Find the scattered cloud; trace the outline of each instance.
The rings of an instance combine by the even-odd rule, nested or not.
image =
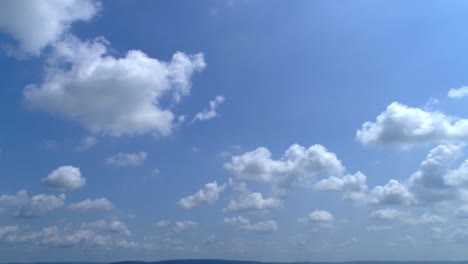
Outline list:
[[[174,225],[173,230],[175,233],[179,233],[187,231],[192,230],[198,227],[198,223],[193,221],[176,221]]]
[[[65,195],[61,194],[57,196],[51,195],[42,194],[38,194],[33,196],[28,200],[26,204],[22,205],[18,210],[15,215],[19,217],[36,217],[44,215],[44,214],[55,210],[62,207],[65,202]]]
[[[212,119],[219,116],[219,115],[216,111],[219,105],[223,103],[225,100],[224,96],[220,95],[217,95],[214,100],[212,100],[209,102],[210,108],[209,110],[205,110],[202,112],[198,112],[194,117],[192,120],[192,124],[193,123],[197,121],[202,121]]]
[[[443,142],[454,142],[466,141],[468,138],[468,120],[447,116],[441,112],[435,111],[426,111],[419,108],[410,107],[397,102],[393,102],[388,106],[386,110],[377,117],[375,122],[365,122],[360,130],[357,131],[356,138],[359,142],[365,145],[370,145],[391,146],[403,148],[409,148],[416,145],[429,144],[437,144]]]
[[[61,166],[50,173],[47,177],[42,179],[42,182],[51,187],[60,191],[73,190],[83,187],[86,183],[86,179],[82,176],[79,168],[72,166]]]
[[[194,194],[181,199],[176,203],[180,206],[184,208],[192,208],[202,203],[206,203],[211,204],[215,203],[218,199],[221,192],[226,188],[226,184],[219,186],[215,180],[214,182],[206,184],[203,189],[201,189]]]
[[[323,210],[314,210],[314,211],[308,214],[307,217],[298,219],[298,222],[311,224],[316,228],[333,228],[334,217],[333,216],[330,212]]]
[[[390,226],[384,226],[374,225],[370,225],[372,226],[368,226],[367,229],[369,231],[381,231],[392,230],[392,227]]]
[[[119,234],[125,236],[129,236],[132,234],[131,233],[127,226],[124,222],[117,220],[111,220],[109,221],[102,219],[99,220],[83,224],[80,226],[84,229],[89,229],[105,233],[109,233],[113,234],[114,233]]]
[[[238,217],[224,218],[224,223],[228,225],[234,226],[240,229],[256,232],[254,233],[269,233],[274,232],[278,230],[278,225],[275,221],[271,220],[263,221],[255,223],[252,224],[249,219],[245,218],[241,216],[236,216]]]
[[[391,208],[386,208],[388,209],[381,209],[371,212],[370,217],[377,220],[384,221],[400,221],[405,219],[409,216],[407,214],[399,210]]]
[[[463,87],[456,89],[453,88],[449,90],[448,95],[449,98],[462,98],[468,96],[468,88],[467,86],[463,86]]]
[[[264,199],[261,193],[255,192],[247,195],[243,195],[237,200],[231,200],[227,208],[223,210],[231,212],[246,211],[267,211],[277,209],[282,207],[284,205],[280,199],[272,197]]]
[[[68,204],[68,208],[75,211],[79,211],[98,210],[103,210],[107,211],[113,209],[114,207],[110,201],[105,198],[101,198],[97,199],[87,199],[79,202]]]
[[[107,158],[106,158],[105,162],[107,165],[118,166],[136,166],[140,165],[145,161],[147,157],[147,153],[145,152],[131,153],[126,153],[120,152],[116,154]]]
[[[55,210],[62,207],[65,202],[65,195],[61,194],[57,196],[44,194],[40,194],[29,197],[27,191],[22,190],[13,195],[0,195],[0,209],[7,211],[13,211],[15,216],[20,217],[24,217],[28,218],[41,216],[47,213]]]
[[[366,176],[360,172],[358,172],[354,175],[346,175],[342,177],[331,176],[331,177],[321,180],[315,184],[315,189],[322,191],[357,191],[359,192],[364,190],[367,188],[366,181]]]
[[[29,228],[20,228],[16,226],[6,226],[0,227],[0,243],[7,246],[24,245],[31,245],[49,248],[61,248],[68,247],[93,248],[100,247],[108,249],[115,248],[134,248],[138,246],[137,242],[130,241],[125,238],[128,237],[127,232],[120,232],[125,229],[115,228],[119,225],[118,221],[110,222],[100,220],[90,224],[83,224],[79,226],[69,225],[63,229],[56,226],[48,226],[36,231]]]
[[[410,214],[396,209],[390,208],[385,209],[381,209],[371,212],[370,217],[376,220],[381,221],[387,221],[396,222],[413,225],[427,225],[444,224],[449,220],[447,218],[442,216],[428,213],[425,213],[418,217],[414,217]]]
[[[235,180],[261,182],[274,184],[278,187],[280,194],[282,190],[286,191],[293,186],[303,186],[309,184],[314,181],[319,174],[341,175],[346,170],[334,153],[328,152],[325,147],[318,145],[314,145],[308,148],[303,147],[297,144],[290,146],[281,158],[277,160],[271,158],[272,154],[267,148],[261,147],[237,156],[232,156],[230,161],[225,163],[224,167],[229,173],[233,175]]]
[[[82,41],[70,35],[65,39],[54,44],[54,48],[45,70],[46,75],[42,84],[31,84],[25,87],[23,94],[26,103],[32,109],[46,112],[61,116],[78,122],[94,134],[105,134],[115,136],[126,135],[138,135],[148,133],[165,136],[170,135],[175,123],[175,114],[167,107],[163,107],[163,101],[168,97],[172,98],[172,105],[180,101],[181,97],[190,93],[192,75],[205,67],[203,54],[187,55],[181,52],[174,53],[171,62],[164,62],[150,57],[141,51],[137,50],[131,50],[122,58],[117,58],[108,54],[108,42],[102,38],[98,38],[92,41]]]

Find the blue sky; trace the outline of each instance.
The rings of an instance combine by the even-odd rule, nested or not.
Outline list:
[[[363,260],[468,259],[468,163],[464,154],[468,138],[467,81],[467,4],[463,1],[228,1],[34,1],[0,1],[0,101],[2,127],[0,135],[0,262],[77,260],[110,261],[130,259],[216,258],[282,261],[319,260]]]

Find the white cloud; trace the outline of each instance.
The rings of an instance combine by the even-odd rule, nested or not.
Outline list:
[[[29,198],[28,197],[27,191],[23,190],[20,190],[22,191],[18,191],[15,195],[1,195],[0,198],[0,208],[2,208],[7,209],[5,208],[19,207],[27,203]]]
[[[249,225],[245,226],[241,226],[240,228],[255,232],[256,233],[269,233],[274,232],[278,230],[278,223],[277,225],[276,221],[270,220],[266,220],[268,221],[263,221],[259,222]]]
[[[252,224],[249,219],[245,218],[241,216],[236,216],[238,217],[224,218],[224,223],[245,230],[252,231],[256,233],[269,233],[274,232],[278,230],[278,225],[275,221],[271,220],[263,221]]]
[[[442,224],[447,222],[448,220],[447,218],[439,215],[429,214],[430,213],[425,213],[418,218],[416,219],[410,219],[406,220],[411,224],[416,225],[427,225]]]
[[[349,174],[339,177],[333,176],[323,179],[317,182],[313,187],[317,190],[322,191],[345,192],[345,198],[349,199],[353,199],[354,196],[367,191],[367,186],[366,182],[367,178],[363,173],[358,172],[353,175]]]
[[[393,204],[410,205],[415,202],[413,195],[408,189],[406,185],[402,184],[396,180],[390,179],[386,185],[380,186],[375,186],[370,192],[366,198],[368,203],[377,204]]]
[[[224,96],[217,95],[214,100],[212,100],[209,102],[210,108],[209,110],[205,110],[202,112],[198,112],[194,117],[192,120],[192,124],[193,123],[197,121],[202,121],[211,119],[219,116],[219,115],[216,111],[216,110],[220,104],[222,104],[225,100]]]
[[[184,198],[181,199],[176,203],[180,206],[184,208],[191,208],[196,206],[203,202],[205,203],[212,204],[217,201],[221,192],[225,189],[226,185],[226,184],[219,186],[218,185],[216,181],[214,181],[214,182],[206,184],[203,189],[201,189],[194,194]]]
[[[195,229],[198,225],[198,223],[193,221],[178,221],[174,223],[173,231],[176,233],[180,233],[186,231]]]
[[[408,184],[420,203],[425,203],[452,199],[456,199],[457,192],[454,189],[449,183],[457,183],[460,179],[457,172],[453,172],[449,175],[450,167],[454,162],[462,153],[463,145],[439,145],[430,151],[425,160],[421,162],[419,170],[412,174],[408,180]]]
[[[45,71],[46,75],[42,84],[32,84],[25,87],[24,92],[25,101],[30,108],[55,114],[78,122],[93,133],[109,134],[115,136],[126,134],[130,135],[150,133],[156,135],[169,135],[175,124],[175,115],[169,108],[163,106],[168,97],[172,97],[172,105],[180,101],[181,97],[190,93],[192,75],[206,67],[202,53],[190,56],[180,52],[175,53],[170,62],[165,62],[152,58],[139,50],[131,50],[123,58],[117,58],[108,54],[107,49],[108,42],[102,38],[91,41],[83,42],[71,36],[64,40],[54,44],[53,54],[49,60]]]
[[[116,154],[107,158],[106,158],[105,162],[107,165],[120,166],[136,166],[140,165],[145,161],[147,157],[147,153],[145,152],[131,153],[124,153],[120,152]]]
[[[60,191],[71,190],[77,189],[83,187],[86,183],[86,179],[82,177],[81,173],[79,168],[71,166],[61,166],[50,173],[47,177],[41,180],[47,185]]]
[[[88,136],[84,138],[83,138],[78,147],[77,146],[77,150],[83,151],[91,148],[97,144],[97,138],[93,136]]]
[[[72,210],[77,211],[100,210],[110,210],[114,207],[110,201],[105,198],[100,198],[98,199],[87,199],[76,203],[72,203],[67,206]]]
[[[405,224],[414,225],[429,225],[444,224],[449,220],[447,218],[442,216],[428,213],[425,213],[420,216],[415,218],[410,214],[396,209],[390,208],[386,209],[381,209],[371,212],[370,217],[377,220],[382,221],[390,221],[397,222]]]
[[[264,199],[261,193],[256,192],[241,196],[239,201],[231,200],[228,206],[225,211],[235,212],[240,211],[267,211],[280,208],[282,207],[282,202],[280,199],[272,197]]]
[[[118,220],[115,220],[107,221],[103,219],[98,220],[93,222],[85,223],[81,225],[82,229],[89,229],[100,232],[109,233],[116,233],[124,236],[128,236],[132,235],[126,224]]]
[[[15,40],[18,42],[18,47],[9,51],[21,55],[27,54],[32,55],[39,55],[42,49],[48,45],[57,41],[70,30],[71,24],[77,21],[89,21],[98,11],[100,6],[99,2],[92,0],[50,0],[36,1],[14,0],[4,0],[0,2],[0,31],[10,35]]]
[[[16,216],[23,217],[36,217],[44,215],[44,214],[55,210],[62,207],[65,202],[65,195],[61,194],[57,196],[51,195],[42,194],[38,194],[33,196],[28,200],[26,204],[22,205],[16,213]]]
[[[245,218],[241,216],[237,216],[235,217],[228,217],[224,218],[224,223],[228,224],[229,225],[235,226],[244,225],[249,225],[250,223],[249,219]]]
[[[468,87],[466,86],[464,86],[458,89],[453,89],[455,88],[450,89],[448,93],[448,97],[453,98],[462,98],[468,96]]]
[[[439,143],[449,141],[466,141],[468,138],[468,120],[451,117],[437,111],[430,112],[417,108],[409,107],[398,102],[394,102],[389,105],[385,111],[378,116],[375,122],[365,122],[360,130],[357,131],[356,138],[360,143],[367,145],[374,145],[393,146],[405,148],[420,144]]]
[[[224,168],[233,175],[236,180],[245,181],[255,181],[275,184],[283,189],[287,189],[294,185],[299,185],[303,186],[314,181],[319,174],[324,174],[341,175],[345,169],[334,153],[328,152],[322,145],[314,145],[306,149],[298,144],[294,144],[287,149],[283,157],[277,160],[271,158],[271,153],[267,148],[261,147],[253,151],[247,152],[241,155],[231,157],[231,161],[224,164]]]
[[[9,210],[13,210],[15,215],[19,217],[36,217],[55,210],[63,206],[65,202],[65,195],[61,194],[57,196],[52,195],[40,194],[29,197],[27,191],[22,190],[13,195],[0,195],[0,209],[7,211]]]
[[[308,223],[312,224],[315,228],[333,228],[334,217],[333,216],[330,212],[323,210],[314,210],[314,211],[308,214],[307,217],[298,219],[297,218],[298,222],[304,223]]]
[[[389,209],[381,209],[371,212],[370,217],[377,220],[384,221],[400,221],[406,219],[408,215],[405,213],[399,210],[391,208],[387,208]]]
[[[370,225],[372,226],[368,226],[367,229],[369,231],[379,231],[392,230],[392,227],[390,226],[384,226]]]
[[[45,227],[38,231],[31,230],[30,228],[16,228],[6,227],[7,231],[2,236],[1,234],[3,227],[0,227],[0,241],[4,245],[14,246],[20,244],[27,244],[35,246],[50,248],[53,247],[72,247],[93,248],[100,247],[108,249],[115,248],[134,248],[139,245],[122,237],[128,237],[129,231],[116,226],[121,226],[118,221],[110,222],[99,220],[90,225],[88,224],[83,224],[77,228],[75,225],[68,225],[62,229],[57,226],[53,226]]]
[[[468,177],[466,173],[468,170],[468,162],[464,162],[459,168],[450,171],[450,167],[454,162],[462,153],[463,145],[439,145],[432,149],[426,157],[420,164],[420,168],[409,177],[402,182],[391,178],[385,185],[378,185],[369,190],[364,182],[365,178],[363,176],[361,183],[363,187],[361,192],[345,192],[345,198],[359,202],[378,205],[422,205],[437,202],[461,199],[461,194],[468,181]],[[331,181],[329,189],[334,190],[339,190],[341,181]]]

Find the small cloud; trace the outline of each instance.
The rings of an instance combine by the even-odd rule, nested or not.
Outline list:
[[[86,179],[82,177],[81,173],[79,168],[71,166],[61,166],[55,170],[50,173],[46,178],[42,179],[42,182],[51,187],[56,189],[60,191],[71,190],[77,189],[83,187],[86,183]]]
[[[88,136],[84,138],[83,138],[79,144],[77,148],[78,151],[83,151],[89,149],[93,147],[97,144],[97,138],[96,138],[92,136]]]
[[[119,166],[136,166],[140,165],[145,161],[147,157],[147,153],[145,152],[131,153],[126,153],[121,152],[109,157],[105,160],[106,165]]]
[[[87,199],[76,203],[72,203],[68,205],[68,208],[75,211],[79,211],[84,212],[82,211],[97,210],[103,210],[108,211],[114,208],[114,207],[110,201],[105,198],[100,198],[98,199],[93,199],[95,200]]]
[[[271,220],[263,221],[255,223],[252,224],[248,218],[245,218],[241,216],[236,216],[238,217],[230,217],[224,218],[224,223],[228,225],[234,226],[240,229],[256,232],[254,233],[269,233],[274,232],[278,230],[278,225],[275,221]]]
[[[449,90],[448,95],[449,98],[462,98],[468,96],[468,86],[463,86],[463,87],[456,89],[453,88]]]
[[[156,228],[160,228],[168,226],[171,223],[167,220],[160,220],[152,224],[152,227]]]
[[[180,233],[186,231],[192,230],[196,228],[198,225],[198,223],[193,221],[177,221],[174,226],[173,229],[174,232],[176,233]]]
[[[180,206],[187,209],[194,207],[198,205],[203,202],[210,204],[212,204],[217,201],[221,192],[225,190],[226,184],[219,186],[218,185],[216,181],[214,181],[214,182],[206,184],[203,189],[201,189],[194,194],[184,198],[181,199],[176,203]]]
[[[195,123],[197,121],[202,121],[211,119],[219,116],[219,115],[216,111],[216,110],[220,104],[222,104],[225,100],[224,96],[220,95],[219,95],[213,100],[212,100],[209,102],[210,108],[209,110],[205,110],[202,112],[198,112],[194,117],[191,122],[191,123]]]

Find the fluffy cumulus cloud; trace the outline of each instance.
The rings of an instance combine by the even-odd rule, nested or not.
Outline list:
[[[50,173],[46,178],[42,179],[42,182],[51,187],[61,191],[77,189],[83,187],[86,183],[86,179],[82,176],[79,168],[71,166],[61,166]]]
[[[261,193],[255,192],[246,195],[241,196],[239,200],[231,200],[227,208],[223,210],[231,212],[244,211],[267,211],[277,209],[282,207],[282,202],[280,199],[273,197],[267,198],[263,198]]]
[[[396,180],[390,179],[386,185],[380,186],[381,185],[375,186],[366,196],[362,196],[359,198],[364,198],[365,202],[373,204],[387,204],[385,205],[393,204],[410,205],[415,203],[415,199],[413,193],[411,193],[407,186],[408,185],[403,184]]]
[[[281,158],[277,160],[271,158],[272,154],[267,148],[261,147],[238,156],[233,156],[224,166],[227,171],[233,175],[236,180],[243,181],[254,181],[268,183],[272,183],[286,189],[292,186],[301,184],[304,185],[312,182],[321,174],[341,175],[346,170],[334,153],[328,152],[326,148],[320,145],[316,145],[306,148],[297,144],[294,144],[289,147]]]
[[[114,207],[110,201],[108,199],[104,198],[100,198],[98,199],[87,199],[79,202],[68,204],[68,208],[74,211],[79,211],[98,210],[105,210],[107,211],[113,209]]]
[[[140,165],[145,161],[147,157],[147,153],[145,152],[131,153],[124,153],[120,152],[116,154],[107,158],[106,158],[105,162],[107,165],[118,166],[136,166]]]
[[[190,93],[192,75],[205,67],[203,54],[187,55],[181,52],[176,52],[168,63],[151,57],[139,50],[130,50],[122,57],[118,58],[108,54],[107,41],[101,38],[90,41],[83,41],[71,36],[54,44],[54,49],[45,71],[44,81],[40,84],[32,84],[25,87],[24,92],[24,100],[31,109],[43,111],[77,121],[93,133],[107,134],[116,136],[127,134],[131,135],[149,133],[156,135],[169,135],[176,123],[175,114],[170,110],[170,106],[165,107],[164,103],[170,99],[172,105],[180,101],[181,97]]]
[[[225,100],[224,96],[220,95],[219,95],[215,97],[215,99],[210,101],[209,103],[210,109],[202,112],[197,113],[192,120],[192,124],[193,123],[197,121],[202,121],[212,119],[219,116],[219,115],[216,111],[219,105],[223,103]]]
[[[459,158],[462,153],[463,145],[439,145],[430,151],[426,158],[421,162],[419,170],[412,174],[408,181],[408,183],[420,202],[424,203],[452,199],[456,199],[458,192],[455,190],[457,186],[453,186],[454,183],[458,183],[468,176],[460,176],[457,171],[453,171],[449,174],[451,165]],[[461,170],[463,170],[463,164]]]
[[[468,88],[467,86],[463,86],[463,87],[456,89],[454,88],[450,89],[448,93],[448,97],[453,98],[462,98],[468,96]]]
[[[278,230],[278,225],[275,221],[271,220],[263,221],[255,223],[251,223],[249,219],[241,216],[237,216],[237,217],[224,218],[224,223],[228,225],[234,226],[240,229],[246,230],[261,234],[274,232]]]
[[[437,143],[449,141],[466,141],[468,138],[468,120],[451,117],[437,111],[432,112],[423,110],[419,108],[410,107],[397,102],[393,102],[388,106],[386,110],[377,117],[375,122],[365,122],[360,130],[357,131],[356,138],[360,143],[367,145],[373,145],[392,146],[406,148],[416,145],[421,144]]]
[[[180,206],[184,208],[191,208],[196,206],[200,204],[201,203],[205,203],[212,204],[217,201],[221,192],[226,188],[226,184],[219,186],[218,185],[216,181],[214,181],[214,182],[206,184],[203,189],[201,189],[194,194],[184,198],[181,199],[176,203]]]
[[[444,144],[437,146],[432,149],[421,163],[419,169],[402,181],[391,179],[384,185],[379,185],[369,188],[366,182],[366,176],[358,172],[354,175],[348,175],[337,177],[331,176],[320,181],[315,184],[315,189],[323,191],[334,191],[343,192],[343,198],[361,203],[377,205],[420,205],[451,200],[463,200],[463,194],[468,183],[468,161],[463,162],[457,169],[450,169],[454,162],[461,156],[464,145]]]
[[[77,21],[88,21],[99,11],[100,5],[98,1],[90,0],[52,0],[36,1],[14,0],[5,0],[0,2],[0,31],[9,35],[18,43],[18,47],[8,50],[18,55],[39,55],[44,47],[59,40],[65,34],[69,31],[71,24]]]
[[[352,175],[348,174],[341,177],[332,176],[321,180],[315,184],[315,189],[322,191],[333,191],[356,192],[361,192],[367,189],[367,185],[366,183],[367,177],[360,172],[355,173],[357,174]]]
[[[333,228],[334,217],[333,216],[330,212],[323,210],[314,210],[314,211],[308,214],[307,217],[301,218],[298,219],[298,222],[311,224],[316,228]]]

